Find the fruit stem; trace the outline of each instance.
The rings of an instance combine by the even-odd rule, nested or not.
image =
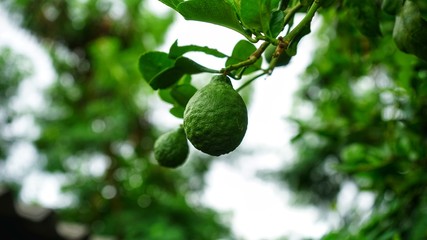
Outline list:
[[[224,68],[219,71],[225,75],[228,75],[231,71],[247,66],[249,66],[255,63],[262,55],[262,54],[269,45],[270,43],[266,41],[267,42],[263,42],[257,50],[248,57],[248,59],[238,63],[230,65],[225,68]]]
[[[283,39],[283,40],[286,45],[286,49],[289,44],[295,37],[299,35],[300,32],[304,30],[305,26],[311,24],[311,22],[316,12],[319,8],[320,7],[319,0],[315,0],[309,9],[307,13],[304,17],[298,24],[295,28],[290,31]]]
[[[238,92],[245,88],[245,87],[249,85],[254,81],[260,77],[266,74],[268,72],[263,72],[255,76],[248,80],[235,90]]]
[[[302,5],[303,6],[301,2],[300,2],[292,8],[287,11],[285,12],[287,12],[284,20],[284,26],[285,26],[289,23],[292,18],[301,7],[302,9]]]
[[[278,58],[283,51],[287,49],[291,41],[303,31],[307,24],[309,25],[320,6],[320,0],[314,0],[307,13],[294,29],[291,30],[286,36],[278,38],[278,45],[271,61],[268,69],[258,76],[261,76],[267,73],[271,75],[277,63]],[[266,39],[266,41],[262,43],[258,49],[248,57],[248,59],[238,63],[230,65],[220,70],[221,74],[228,75],[232,71],[244,67],[249,66],[253,64],[259,59],[270,43],[269,39]],[[292,16],[303,6],[299,3],[289,11],[285,18],[285,23],[289,22]],[[246,86],[245,82],[239,89]],[[250,79],[248,84],[255,79]],[[272,43],[275,44],[275,42]]]
[[[283,52],[283,51],[287,49],[292,40],[302,32],[307,25],[310,25],[313,18],[316,12],[319,8],[320,7],[319,0],[315,0],[304,17],[298,24],[295,28],[290,31],[285,37],[280,37],[278,38],[279,42],[271,61],[268,69],[268,74],[270,74],[271,75],[278,61],[279,57]],[[294,9],[295,13],[301,6],[295,5],[297,6],[292,9],[299,8],[295,10]]]
[[[283,37],[278,37],[279,43],[276,48],[272,56],[272,57],[271,61],[267,70],[268,74],[271,75],[273,71],[273,70],[277,64],[278,61],[281,54],[284,52],[285,48],[287,48],[288,45],[286,45],[283,39]]]

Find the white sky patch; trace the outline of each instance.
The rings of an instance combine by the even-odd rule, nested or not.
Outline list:
[[[12,123],[8,125],[8,127],[3,129],[3,131],[4,137],[9,138],[16,138],[16,137],[24,139],[33,139],[37,137],[39,133],[39,130],[35,122],[34,117],[28,114],[25,114],[18,117],[16,117]]]
[[[23,182],[23,187],[21,193],[21,200],[26,203],[30,203],[35,202],[41,203],[44,207],[53,208],[59,208],[64,207],[72,203],[73,199],[72,195],[67,195],[61,192],[61,188],[67,180],[64,175],[58,174],[47,174],[40,172],[33,172],[27,176]]]
[[[159,15],[164,15],[171,11],[172,9],[158,0],[146,0],[145,2],[144,0],[143,6],[144,8],[149,9]]]
[[[29,143],[24,141],[20,141],[15,143],[12,147],[10,153],[8,161],[3,170],[5,174],[1,177],[6,177],[10,179],[18,180],[26,177],[33,169],[34,165],[36,161],[36,149]]]
[[[12,48],[16,53],[26,56],[31,62],[33,64],[32,69],[33,71],[29,80],[34,83],[31,85],[32,89],[42,89],[50,85],[53,81],[55,77],[55,73],[51,62],[50,57],[44,49],[40,47],[40,44],[35,37],[10,21],[8,14],[0,5],[0,27],[2,30],[2,34],[0,34],[0,46]]]
[[[2,34],[0,34],[0,47],[8,47],[14,50],[15,53],[25,56],[29,60],[32,65],[27,68],[31,69],[31,73],[27,78],[23,80],[18,89],[18,93],[11,101],[11,107],[16,111],[20,112],[37,110],[44,105],[44,100],[41,92],[49,86],[55,80],[55,73],[48,53],[40,45],[36,38],[10,21],[10,17],[6,11],[0,6],[0,29],[2,29]]]

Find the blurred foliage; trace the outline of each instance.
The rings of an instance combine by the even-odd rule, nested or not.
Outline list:
[[[114,1],[91,0],[87,1],[39,1],[22,0],[5,2],[4,6],[13,13],[13,19],[37,37],[42,45],[50,54],[57,78],[45,94],[47,106],[35,116],[41,132],[35,143],[39,156],[39,162],[46,171],[66,176],[66,184],[62,190],[73,198],[71,205],[58,210],[62,219],[87,224],[94,233],[126,239],[217,239],[230,236],[229,230],[220,214],[200,205],[197,194],[203,189],[204,179],[210,160],[190,162],[178,172],[164,169],[151,162],[153,142],[160,133],[149,121],[148,104],[152,91],[142,79],[138,71],[137,58],[148,49],[152,49],[162,43],[166,31],[174,19],[171,13],[159,17],[146,8],[145,2],[140,0]],[[21,76],[3,82],[8,88],[1,86],[1,98],[5,94],[14,95],[13,90]],[[0,57],[0,74],[11,74],[7,67],[12,63],[10,56]]]
[[[12,122],[20,116],[12,107],[14,97],[18,92],[18,88],[21,80],[32,72],[31,65],[24,56],[18,55],[8,48],[0,48],[0,120],[0,161],[6,160],[10,148],[13,142],[14,142],[18,139],[10,133],[10,129]]]
[[[427,79],[427,62],[399,51],[392,39],[394,17],[383,12],[377,15],[382,37],[377,37],[379,29],[374,30],[375,34],[367,34],[361,30],[360,22],[348,21],[349,11],[345,8],[347,1],[336,1],[334,7],[322,11],[323,21],[317,37],[319,46],[316,50],[311,63],[302,77],[303,85],[299,91],[294,116],[289,120],[296,125],[296,133],[292,141],[296,152],[295,161],[275,173],[275,177],[296,193],[295,202],[301,204],[311,204],[330,210],[336,210],[337,197],[346,182],[350,181],[355,183],[360,191],[366,191],[375,194],[375,201],[370,213],[362,222],[361,213],[353,210],[347,212],[342,216],[341,227],[326,235],[322,239],[364,239],[368,240],[389,239],[427,239],[427,232],[425,227],[427,217],[426,206],[426,189],[427,179],[424,174],[427,170]],[[299,114],[300,109],[305,107],[311,110],[309,116],[304,117]]]

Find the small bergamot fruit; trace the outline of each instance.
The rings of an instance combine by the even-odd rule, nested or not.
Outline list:
[[[413,1],[407,0],[404,4],[399,13],[395,19],[395,23],[393,31],[393,38],[398,48],[402,51],[408,53],[413,54],[419,58],[427,61],[427,21],[423,19],[419,8],[417,4]]]
[[[187,137],[194,147],[203,152],[215,156],[217,156],[231,152],[239,146],[246,132],[248,122],[247,109],[245,104],[242,98],[233,88],[229,78],[224,75],[216,75],[211,79],[210,83],[196,92],[189,101],[186,106],[184,113],[184,127]]]
[[[180,126],[179,128],[163,134],[155,141],[154,148],[154,156],[157,161],[161,166],[171,168],[175,168],[183,164],[186,160],[189,152],[189,148],[187,140],[184,129]]]

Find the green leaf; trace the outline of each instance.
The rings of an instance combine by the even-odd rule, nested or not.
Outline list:
[[[185,107],[190,98],[192,97],[197,90],[197,88],[196,88],[190,84],[191,79],[191,75],[185,75],[179,80],[179,84],[176,85],[170,88],[160,89],[158,93],[160,97],[164,102],[169,103],[175,106],[180,106]]]
[[[255,32],[262,32],[270,36],[270,19],[271,21],[273,11],[278,10],[280,2],[279,0],[240,0],[240,17],[245,27]]]
[[[167,54],[163,52],[147,52],[142,55],[139,59],[139,70],[143,77],[147,82],[151,82],[152,79],[160,72],[174,65],[174,61],[170,59],[169,58]]]
[[[268,35],[274,38],[278,36],[283,29],[284,27],[284,19],[285,15],[283,11],[276,11],[272,13],[272,17],[271,17]]]
[[[159,89],[163,89],[168,88],[174,84],[179,81],[179,80],[185,73],[180,69],[175,67],[171,67],[161,72],[153,78],[149,85],[155,90]]]
[[[181,106],[175,106],[170,109],[170,113],[174,116],[178,118],[183,118],[183,116],[185,108]]]
[[[236,12],[235,8],[229,2],[222,0],[189,0],[178,4],[177,11],[187,20],[192,20],[205,22],[214,24],[226,27],[236,31],[247,37],[247,33],[241,25]]]
[[[232,54],[232,56],[228,58],[226,66],[227,65],[233,64],[246,60],[254,51],[255,53],[256,49],[255,45],[254,45],[248,41],[244,40],[240,40],[235,46],[233,49]]]
[[[196,93],[197,89],[193,86],[189,84],[181,84],[183,85],[178,85],[172,88],[171,91],[171,95],[173,98],[180,106],[185,107],[188,102],[192,96]]]
[[[188,58],[184,57],[178,57],[175,63],[175,68],[179,68],[180,69],[185,73],[189,74],[193,74],[205,72],[214,73],[218,73],[218,71],[213,69],[208,68],[201,65]]]
[[[183,55],[188,52],[200,52],[220,58],[228,57],[227,55],[221,52],[216,49],[214,49],[204,46],[191,45],[183,46],[178,46],[178,44],[176,40],[170,48],[169,53],[169,57],[172,58],[177,58]]]
[[[280,10],[280,7],[284,7],[283,6],[282,0],[270,0],[270,3],[271,7],[270,7],[272,11]]]
[[[256,47],[251,43],[245,40],[240,40],[235,46],[232,53],[232,56],[228,58],[225,64],[227,66],[241,62],[247,60],[252,53],[256,51]],[[246,74],[256,71],[260,69],[262,63],[262,59],[260,58],[257,62],[248,68],[245,73]]]
[[[218,73],[218,71],[208,68],[198,64],[192,60],[185,57],[180,57],[176,59],[174,66],[164,70],[159,73],[149,82],[152,88],[156,90],[157,89],[164,89],[170,87],[176,83],[186,74],[195,74],[205,72],[214,73]]]
[[[172,8],[176,10],[179,4],[185,0],[159,0],[159,1]]]
[[[186,84],[181,84],[173,86],[172,88],[160,89],[158,93],[161,99],[165,102],[174,105],[174,107],[178,107],[180,106],[184,108],[190,99],[195,93],[198,90],[193,86],[191,84],[185,83]]]
[[[176,102],[172,96],[171,95],[171,89],[167,88],[168,89],[160,89],[158,92],[158,93],[160,97],[163,101],[171,104],[175,104]]]

